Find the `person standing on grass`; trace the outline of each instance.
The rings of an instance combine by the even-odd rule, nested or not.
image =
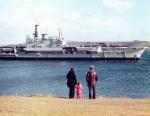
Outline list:
[[[90,69],[87,74],[86,77],[87,87],[88,85],[89,91],[89,99],[95,99],[96,97],[96,82],[98,81],[98,77],[96,72],[94,68],[94,65],[92,65],[91,64]],[[93,95],[92,93],[93,91]]]
[[[75,86],[77,83],[77,81],[75,73],[74,68],[71,68],[69,72],[68,72],[66,77],[67,79],[67,85],[69,89],[69,97],[70,99],[74,98],[75,90]]]
[[[83,89],[82,85],[79,81],[75,86],[77,94],[76,98],[79,99],[83,98],[82,97],[83,91]]]

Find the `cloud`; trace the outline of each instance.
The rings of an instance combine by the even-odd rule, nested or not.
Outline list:
[[[81,14],[77,12],[72,12],[68,13],[63,13],[61,17],[66,20],[78,21],[81,17]]]
[[[4,0],[0,1],[0,2],[4,3],[15,4],[19,4],[22,3],[20,4],[24,3],[28,3],[34,1],[32,0],[5,0],[3,1]]]
[[[121,24],[123,20],[121,17],[110,17],[108,16],[106,17],[107,16],[103,17],[105,16],[101,17],[103,16],[99,17],[94,16],[90,15],[92,16],[89,15],[88,17],[84,17],[86,21],[87,20],[88,21],[87,24],[95,27],[108,28],[114,28],[120,25],[121,25]]]
[[[99,23],[99,19],[97,17],[91,16],[93,17],[89,17],[89,21],[94,24],[95,24]]]
[[[103,5],[111,10],[116,11],[125,11],[134,6],[135,4],[134,0],[102,0],[102,3]]]

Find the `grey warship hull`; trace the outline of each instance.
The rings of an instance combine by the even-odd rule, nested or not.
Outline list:
[[[15,60],[136,60],[134,61],[139,60],[144,51],[144,48],[125,48],[127,49],[117,50],[103,50],[100,52],[90,51],[86,50],[78,51],[71,53],[65,53],[64,50],[58,52],[58,50],[54,51],[44,50],[46,51],[40,50],[36,50],[32,49],[24,51],[24,52],[8,54],[0,54],[0,59],[3,60],[10,60],[8,59]]]
[[[57,58],[59,57],[55,58],[51,58],[39,57],[19,57],[21,58],[13,57],[0,57],[0,60],[59,60],[63,61],[61,60],[66,61],[64,60],[69,61],[77,60],[75,61],[80,60],[82,60],[87,61],[85,60],[90,61],[88,60],[92,61],[90,60],[95,61],[95,60],[98,61],[96,60],[105,61],[106,60],[115,61],[113,60],[118,61],[137,61],[140,59],[138,58]]]

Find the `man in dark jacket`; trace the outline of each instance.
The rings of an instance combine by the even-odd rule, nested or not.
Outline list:
[[[92,66],[91,64],[90,69],[87,74],[86,79],[87,84],[89,89],[89,99],[93,99],[91,98],[95,99],[96,97],[96,82],[98,81],[98,77],[93,65]],[[93,90],[93,94],[92,96],[92,92]]]
[[[75,86],[77,83],[76,74],[75,76],[74,68],[71,68],[69,72],[68,73],[66,79],[67,77],[67,85],[69,88],[69,96],[70,100],[72,98],[74,98],[75,90]]]

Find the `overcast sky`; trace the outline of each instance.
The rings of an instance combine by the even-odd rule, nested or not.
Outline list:
[[[0,0],[0,44],[24,43],[27,35],[33,38],[34,24],[38,22],[40,26],[39,27],[39,34],[46,33],[50,36],[51,35],[57,35],[58,28],[62,29],[65,40],[70,41],[113,41],[126,41],[139,40],[150,41],[150,0]]]

